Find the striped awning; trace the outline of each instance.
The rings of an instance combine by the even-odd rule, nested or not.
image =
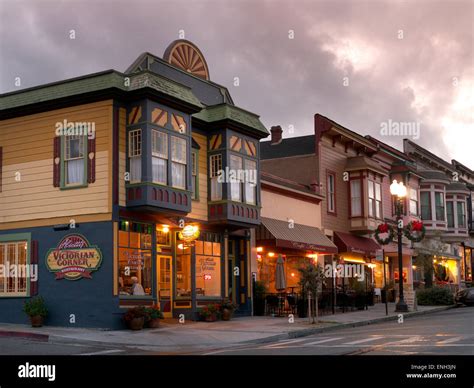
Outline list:
[[[305,250],[309,250],[317,252],[330,254],[337,253],[337,248],[331,240],[325,236],[319,228],[294,223],[293,225],[286,221],[261,217],[261,224],[257,229],[256,233],[257,245],[272,245],[278,247]]]

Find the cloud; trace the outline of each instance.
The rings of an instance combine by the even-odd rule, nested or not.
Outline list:
[[[123,71],[141,52],[150,51],[161,57],[168,43],[177,38],[180,30],[203,51],[209,66],[211,79],[228,87],[237,105],[259,114],[266,126],[282,124],[285,136],[300,136],[313,132],[313,115],[318,112],[362,134],[369,134],[398,148],[402,147],[402,137],[381,137],[380,124],[389,121],[421,123],[421,136],[418,143],[447,160],[454,158],[474,169],[474,155],[465,142],[474,131],[472,117],[473,81],[473,3],[467,1],[422,3],[357,1],[336,2],[242,1],[135,1],[132,8],[129,2],[104,1],[68,2],[4,1],[0,9],[0,55],[4,59],[0,72],[0,89],[4,92],[15,89],[14,77],[22,77],[22,88],[112,68]],[[69,40],[69,33],[74,28],[77,39]],[[239,86],[233,86],[234,77],[239,77]]]

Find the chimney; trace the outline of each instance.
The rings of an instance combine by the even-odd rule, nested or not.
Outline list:
[[[272,126],[270,131],[271,133],[271,145],[276,145],[281,143],[282,139],[282,130],[281,126],[277,125],[279,126]]]

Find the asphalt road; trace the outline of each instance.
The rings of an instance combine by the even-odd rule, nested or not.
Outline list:
[[[240,355],[474,355],[474,307],[462,307],[437,313],[424,315],[405,320],[404,323],[386,322],[354,328],[334,331],[295,339],[263,344],[256,344],[219,349],[178,349],[174,352],[161,352],[152,347],[140,348],[117,346],[95,346],[80,344],[60,344],[15,338],[0,338],[0,355],[7,355],[128,355],[132,354],[153,355],[163,354]]]
[[[387,322],[354,328],[334,331],[300,338],[259,345],[254,345],[229,349],[217,350],[203,354],[228,355],[474,355],[474,307],[461,307],[437,313],[424,315],[407,319],[403,323],[393,322]]]

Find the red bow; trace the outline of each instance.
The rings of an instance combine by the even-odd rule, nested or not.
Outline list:
[[[380,233],[388,233],[388,225],[386,224],[380,224],[378,228]]]
[[[421,232],[423,228],[423,223],[419,221],[413,221],[412,226],[412,231],[417,231]]]

